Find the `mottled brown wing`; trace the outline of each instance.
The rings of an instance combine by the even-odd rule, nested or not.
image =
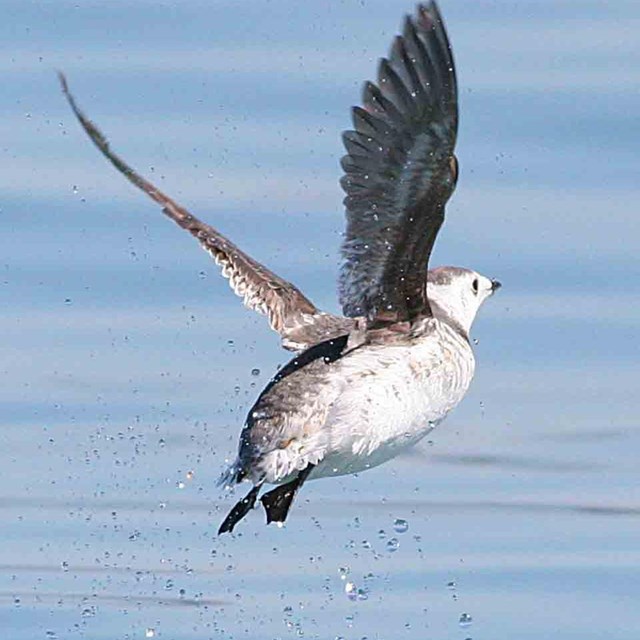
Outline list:
[[[102,153],[128,180],[163,207],[163,212],[180,226],[191,233],[222,268],[222,275],[228,278],[232,290],[242,298],[247,307],[266,315],[271,327],[283,337],[283,347],[293,350],[301,350],[323,340],[349,331],[352,321],[319,311],[293,284],[284,280],[245,253],[211,226],[205,224],[136,172],[110,149],[107,139],[79,108],[70,92],[64,74],[59,75],[63,91],[74,113],[87,134]]]
[[[455,186],[457,175],[457,162],[453,154],[458,126],[457,89],[453,58],[443,22],[435,2],[417,7],[415,16],[406,18],[402,35],[396,37],[388,58],[380,60],[377,83],[366,83],[363,92],[363,107],[353,107],[354,130],[342,134],[347,153],[342,160],[347,224],[346,235],[342,248],[343,262],[339,284],[340,299],[345,315],[350,317],[365,316],[377,323],[408,321],[430,313],[426,292],[426,269],[435,238],[444,219],[444,207]]]

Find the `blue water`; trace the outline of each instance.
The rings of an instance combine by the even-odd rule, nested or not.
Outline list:
[[[59,91],[54,70],[63,68],[79,101],[125,158],[191,209],[282,275],[296,282],[319,306],[336,312],[334,284],[342,224],[339,132],[349,126],[348,110],[412,4],[366,0],[313,5],[297,2],[4,2],[1,24],[0,180],[0,469],[0,628],[6,638],[187,638],[452,639],[638,639],[640,486],[638,377],[640,306],[637,121],[640,99],[640,5],[634,1],[441,1],[459,68],[462,117],[458,151],[463,172],[432,262],[472,266],[505,284],[483,310],[475,328],[478,374],[466,401],[416,452],[355,478],[334,479],[307,485],[285,529],[267,528],[255,511],[233,537],[216,538],[215,530],[234,499],[215,488],[216,476],[234,449],[245,412],[278,365],[288,358],[261,318],[243,309],[202,250],[104,162],[80,131]],[[347,581],[366,591],[367,600],[350,601],[344,593]],[[392,530],[396,517],[409,521],[407,533]],[[400,546],[391,553],[386,544],[395,536]]]

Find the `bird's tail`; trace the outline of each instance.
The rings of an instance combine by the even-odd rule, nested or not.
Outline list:
[[[245,475],[240,464],[239,460],[236,460],[222,472],[217,482],[217,486],[227,490],[234,488],[237,484],[241,482]]]

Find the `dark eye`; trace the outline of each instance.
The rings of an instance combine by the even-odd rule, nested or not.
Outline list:
[[[472,287],[474,294],[478,295],[479,285],[479,281],[476,277],[476,279],[474,279],[472,283]]]

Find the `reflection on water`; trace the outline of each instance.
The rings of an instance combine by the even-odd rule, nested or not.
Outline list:
[[[636,639],[635,596],[638,591],[638,349],[637,184],[634,137],[640,52],[637,46],[638,3],[554,2],[540,12],[530,3],[441,0],[455,46],[462,90],[461,180],[435,255],[436,262],[463,264],[497,276],[505,285],[477,323],[478,375],[467,401],[419,449],[359,477],[309,483],[284,530],[266,527],[258,510],[229,538],[214,535],[233,498],[214,487],[225,459],[232,456],[245,412],[274,371],[288,358],[261,319],[242,310],[205,255],[100,159],[74,123],[55,84],[54,67],[68,71],[80,101],[127,159],[278,272],[299,284],[319,306],[335,311],[334,277],[342,220],[338,182],[339,131],[348,126],[348,111],[409,6],[373,0],[365,5],[351,0],[315,11],[305,3],[251,3],[240,21],[235,3],[134,3],[129,5],[8,2],[14,19],[0,25],[10,55],[0,61],[4,190],[0,219],[1,288],[0,446],[0,627],[13,638],[332,638],[382,640],[393,638]]]
[[[416,513],[420,511],[445,510],[461,513],[467,510],[483,510],[488,509],[532,511],[576,511],[587,514],[610,515],[625,515],[634,516],[640,514],[640,507],[630,505],[572,504],[512,500],[498,501],[490,501],[479,499],[471,501],[459,500],[421,500],[385,499],[378,501],[371,501],[356,492],[356,497],[341,500],[323,499],[320,503],[300,507],[301,513],[321,515],[323,519],[341,518],[345,509],[356,509],[363,511],[396,509]],[[24,514],[26,510],[35,509],[40,512],[46,511],[52,517],[57,512],[87,511],[87,505],[82,503],[60,502],[51,499],[43,500],[17,499],[12,501],[4,500],[1,509],[17,509]],[[183,515],[187,513],[205,518],[215,512],[215,518],[228,507],[228,502],[194,502],[174,501],[171,506],[163,504],[161,508],[165,512]],[[116,513],[126,511],[136,514],[140,512],[151,513],[157,509],[157,505],[141,501],[127,501],[111,502],[107,504],[91,504],[89,508],[93,517],[103,512]],[[559,470],[554,466],[545,467],[541,465],[543,469],[555,472]],[[539,468],[535,465],[530,465],[535,471]],[[509,464],[502,470],[509,471]],[[559,472],[567,471],[560,466]],[[530,469],[529,465],[524,465],[524,469]]]
[[[171,608],[220,606],[229,606],[230,602],[207,599],[201,599],[174,597],[148,596],[131,595],[125,596],[90,593],[50,593],[39,591],[36,595],[32,592],[24,592],[13,591],[9,592],[0,592],[0,604],[4,601],[15,606],[23,605],[64,603],[68,605],[80,604],[84,606],[88,604],[107,605],[118,607],[142,607],[146,609],[154,606]],[[18,566],[12,569],[19,572],[26,571],[34,571],[34,568]],[[38,573],[45,573],[47,569],[37,568]],[[95,615],[95,609],[83,615]]]
[[[441,462],[454,465],[475,466],[490,466],[505,471],[512,469],[530,470],[544,472],[597,472],[603,470],[603,465],[590,463],[568,462],[532,459],[526,459],[513,456],[478,455],[436,455],[432,456],[433,462]]]

